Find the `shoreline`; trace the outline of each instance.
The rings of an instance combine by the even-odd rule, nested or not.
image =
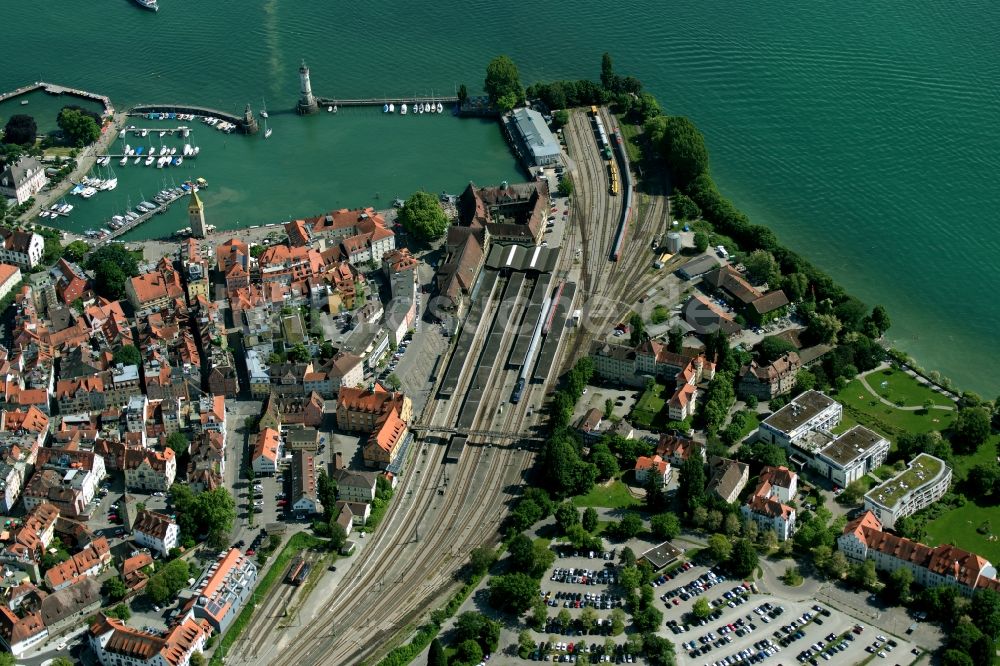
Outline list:
[[[0,94],[0,98],[12,98],[39,89],[47,90],[50,86],[61,91],[55,94],[107,100],[105,107],[114,111],[102,127],[102,136],[97,142],[81,149],[76,158],[76,167],[56,189],[36,195],[34,205],[15,221],[29,228],[42,228],[57,232],[66,244],[75,240],[90,241],[85,235],[44,223],[38,216],[39,212],[65,196],[73,186],[73,181],[81,178],[93,168],[97,155],[107,152],[109,146],[117,137],[120,130],[126,126],[133,107],[125,110],[115,110],[108,96],[77,90],[43,82],[37,82]],[[283,234],[283,222],[275,222],[251,227],[212,231],[202,242],[222,242],[234,237],[244,239],[248,242],[256,242],[273,237],[274,233]],[[904,350],[888,345],[887,349],[906,358],[905,363],[918,376],[945,391],[957,393],[962,392],[945,372],[924,369],[917,359]],[[171,246],[174,252],[186,237],[162,237],[150,239],[123,241],[127,247],[144,250],[144,257],[149,250],[161,256],[169,253]],[[795,254],[799,253],[779,243],[779,247]],[[941,378],[936,381],[929,376],[935,371]]]

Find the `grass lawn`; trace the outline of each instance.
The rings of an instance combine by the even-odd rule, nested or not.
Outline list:
[[[643,392],[633,409],[631,416],[631,420],[634,424],[644,428],[648,428],[657,420],[665,405],[667,399],[663,396],[666,386],[656,383],[651,390]]]
[[[989,541],[990,534],[980,534],[976,529],[986,521],[989,521],[994,532],[1000,532],[1000,506],[991,506],[981,507],[970,501],[964,506],[944,514],[927,525],[927,545],[935,545],[950,543],[982,556],[993,562],[1000,561],[1000,540]]]
[[[994,460],[998,453],[998,447],[1000,447],[1000,435],[992,436],[978,448],[976,452],[968,455],[956,455],[954,459],[956,475],[964,475],[970,469],[976,465],[982,463],[986,463]]]
[[[598,484],[586,495],[578,496],[573,499],[574,506],[581,507],[627,508],[639,505],[640,501],[632,497],[624,483],[616,480],[608,484]]]
[[[760,421],[759,415],[755,412],[750,412],[745,425],[741,431],[739,439],[741,439],[757,429],[759,425]]]
[[[895,369],[887,369],[870,374],[865,377],[867,384],[881,396],[896,404],[919,407],[929,400],[931,404],[954,408],[955,403],[945,396],[932,390],[901,370]]]
[[[636,143],[636,137],[641,134],[641,130],[634,125],[624,120],[623,115],[615,115],[622,133],[622,137],[626,147],[626,152],[631,163],[635,164],[641,161],[641,150]]]
[[[887,480],[893,477],[896,473],[895,468],[891,465],[885,464],[876,469],[872,473],[883,481]]]
[[[883,403],[864,388],[859,379],[855,379],[833,397],[845,405],[845,422],[848,416],[853,420],[888,436],[892,442],[901,432],[922,433],[938,430],[946,430],[951,424],[957,412],[932,408],[928,413],[921,410],[913,411],[903,410]]]

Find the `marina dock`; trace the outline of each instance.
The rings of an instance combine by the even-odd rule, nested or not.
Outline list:
[[[206,107],[178,104],[145,104],[132,107],[127,113],[130,116],[145,116],[150,113],[177,113],[193,115],[200,119],[204,117],[215,117],[235,125],[242,131],[246,132],[244,116]]]
[[[134,229],[150,219],[155,215],[163,213],[175,202],[187,198],[181,195],[157,205],[153,210],[140,215],[134,220],[123,225],[117,229],[111,230],[109,234],[100,238],[92,240],[92,251],[128,232]]]

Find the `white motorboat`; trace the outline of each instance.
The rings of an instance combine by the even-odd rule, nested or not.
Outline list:
[[[132,148],[129,144],[125,144],[124,149],[124,154],[126,155],[130,155],[134,152]]]
[[[181,133],[182,137],[188,137],[190,134],[190,129],[186,126],[181,128]]]
[[[100,189],[107,191],[113,190],[118,186],[118,181],[116,177],[111,177],[104,182]]]
[[[337,113],[338,112],[338,108],[337,105],[334,105],[333,108],[333,113]]]
[[[119,162],[121,166],[125,166],[126,165],[128,160],[128,156],[123,156]]]
[[[272,135],[273,129],[269,128],[265,130],[264,137],[266,139],[270,137]]]
[[[438,102],[437,105],[437,111],[438,113],[442,113],[443,111],[443,104],[440,102]]]
[[[179,166],[183,164],[183,157],[179,156],[175,158],[174,159],[174,163],[173,161],[174,166]]]
[[[183,148],[182,154],[185,156],[189,156],[192,152],[192,148],[190,144],[185,144]]]
[[[177,151],[177,148],[175,147],[171,147],[169,151],[170,156],[171,155],[175,155]]]
[[[200,146],[195,146],[193,149],[192,156],[196,156],[199,154],[200,150]]]
[[[96,194],[97,189],[93,187],[87,187],[81,192],[81,196],[86,199],[90,198]]]
[[[331,113],[333,112],[333,108],[332,106],[328,106],[327,110],[330,114]]]
[[[144,163],[145,166],[148,166],[154,163],[155,157],[153,154],[149,154],[146,159]]]
[[[142,161],[142,157],[141,156],[137,156],[136,158],[135,156],[134,164],[137,165]]]
[[[408,110],[407,104],[403,103],[400,110],[401,115],[406,115]]]
[[[166,132],[162,130],[159,133],[159,135],[161,138],[165,136]]]
[[[395,111],[395,107],[393,103],[390,103],[389,106],[389,113],[394,113]]]

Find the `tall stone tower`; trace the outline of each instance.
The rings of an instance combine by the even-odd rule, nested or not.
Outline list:
[[[310,70],[303,59],[299,69],[300,83],[300,99],[297,106],[297,112],[302,115],[312,114],[318,112],[319,108],[316,100],[312,92],[310,78]]]
[[[255,134],[260,130],[256,119],[252,111],[250,104],[246,105],[241,128],[244,134]]]
[[[206,238],[207,232],[203,204],[195,191],[192,189],[188,210],[189,220],[192,236],[196,238]]]

